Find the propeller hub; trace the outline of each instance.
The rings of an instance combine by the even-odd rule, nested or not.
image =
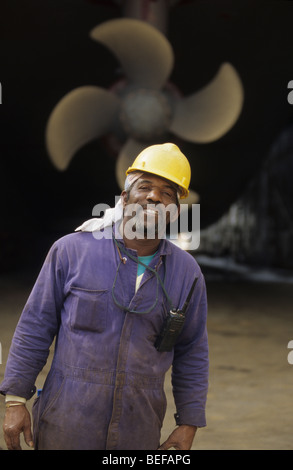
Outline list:
[[[122,107],[120,116],[120,120],[124,129],[127,134],[136,139],[148,141],[162,136],[167,132],[170,125],[172,116],[171,107],[166,96],[160,91],[145,89],[139,89],[128,93],[122,100]]]

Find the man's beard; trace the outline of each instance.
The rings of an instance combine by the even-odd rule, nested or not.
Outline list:
[[[166,231],[166,215],[164,209],[153,204],[145,205],[135,204],[131,204],[125,208],[125,215],[131,216],[131,220],[127,221],[124,227],[124,233],[129,240],[135,238],[144,239],[164,238]]]

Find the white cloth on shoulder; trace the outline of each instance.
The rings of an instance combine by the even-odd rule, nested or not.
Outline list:
[[[79,231],[92,232],[104,229],[105,228],[122,219],[123,215],[123,209],[121,196],[118,201],[114,207],[106,210],[104,216],[100,218],[92,218],[86,221],[81,225],[74,230]],[[127,175],[125,182],[124,189],[126,190],[138,179],[143,175],[143,172],[136,171]]]

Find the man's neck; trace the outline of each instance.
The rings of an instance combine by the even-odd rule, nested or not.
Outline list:
[[[159,239],[139,239],[135,238],[130,240],[125,237],[123,237],[124,242],[126,247],[137,251],[138,256],[149,256],[153,254],[157,251],[160,241]]]

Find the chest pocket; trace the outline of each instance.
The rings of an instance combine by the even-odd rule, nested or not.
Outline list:
[[[71,304],[70,320],[71,328],[75,330],[80,330],[98,332],[103,332],[106,328],[107,324],[108,290],[89,290],[74,286],[71,286],[70,290]]]

